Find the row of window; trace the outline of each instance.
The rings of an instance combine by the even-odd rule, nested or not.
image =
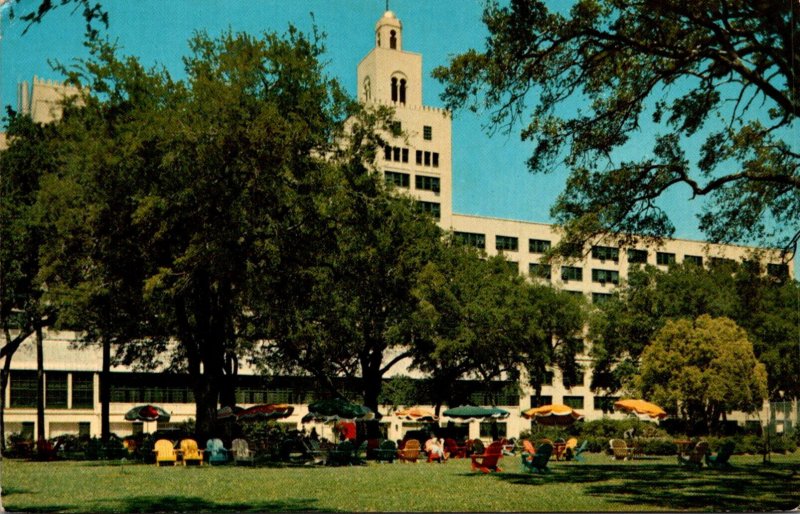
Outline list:
[[[395,146],[386,145],[384,148],[384,160],[394,162],[409,163],[409,149]],[[439,168],[439,153],[430,151],[416,150],[415,153],[415,163],[420,166]]]
[[[37,372],[24,370],[11,372],[9,385],[10,391],[10,407],[25,408],[35,408],[37,404]],[[46,371],[45,376],[45,407],[52,409],[69,409],[68,386],[68,373],[64,372]],[[77,373],[72,373],[72,389],[71,408],[76,409],[90,409],[94,407],[94,382],[92,373]]]
[[[592,269],[592,281],[603,284],[606,283],[619,284],[619,272],[615,270]],[[583,281],[583,268],[574,266],[561,266],[561,277],[562,281]],[[551,265],[535,263],[529,264],[529,274],[536,277],[550,279],[552,278]]]
[[[418,190],[423,190],[432,191],[436,193],[440,192],[441,184],[439,177],[416,175],[415,178],[415,188]],[[387,184],[406,189],[410,187],[410,174],[396,171],[385,171],[385,180]]]
[[[606,413],[610,413],[614,411],[614,403],[619,400],[619,397],[611,396],[602,396],[596,395],[592,397],[593,399],[593,409],[600,410]],[[563,396],[562,403],[574,409],[585,409],[585,400],[584,396]],[[533,396],[530,397],[531,407],[535,407],[552,404],[553,400],[552,396],[548,395],[543,395],[539,397]]]

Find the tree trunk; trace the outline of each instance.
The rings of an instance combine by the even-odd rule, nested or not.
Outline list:
[[[5,422],[4,417],[6,405],[5,402],[6,392],[9,380],[11,360],[12,355],[7,355],[4,363],[3,368],[0,372],[0,454],[6,451]]]
[[[100,389],[99,393],[101,405],[101,436],[103,443],[108,442],[110,435],[110,361],[111,343],[109,339],[104,338],[102,342],[102,368],[100,378]]]
[[[216,419],[217,405],[219,393],[214,379],[205,373],[196,379],[194,390],[197,420],[196,418],[195,431],[199,440],[204,442],[210,438],[216,436]]]
[[[45,441],[45,428],[44,424],[45,416],[44,412],[45,408],[44,398],[45,394],[43,355],[43,335],[41,326],[37,326],[35,331],[36,335],[37,363],[37,441]]]

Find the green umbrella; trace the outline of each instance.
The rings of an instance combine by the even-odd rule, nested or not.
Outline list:
[[[324,399],[311,403],[308,408],[309,412],[302,420],[303,422],[312,421],[326,421],[349,420],[359,419],[364,420],[373,419],[377,416],[372,410],[365,406],[352,403],[340,398]]]
[[[465,420],[471,420],[475,419],[482,420],[487,418],[496,419],[506,419],[511,414],[507,411],[496,407],[487,407],[467,405],[457,407],[446,410],[442,413],[443,416]]]

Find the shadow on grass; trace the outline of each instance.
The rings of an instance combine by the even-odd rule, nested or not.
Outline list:
[[[14,505],[15,511],[38,513],[52,512],[68,510],[82,512],[124,512],[137,513],[188,512],[194,513],[219,512],[330,512],[333,510],[316,507],[317,499],[295,499],[286,501],[217,503],[198,497],[170,496],[131,496],[122,501],[108,501],[88,502],[83,505],[57,506],[36,506]]]
[[[514,471],[495,475],[498,479],[514,484],[532,485],[549,483],[586,484],[586,494],[621,504],[640,507],[649,505],[672,510],[685,510],[712,509],[716,511],[751,511],[790,510],[800,505],[800,476],[793,465],[775,465],[767,468],[759,465],[744,465],[725,470],[702,469],[697,471],[683,469],[678,466],[667,466],[661,464],[617,465],[588,465],[552,468],[549,474],[532,474]]]

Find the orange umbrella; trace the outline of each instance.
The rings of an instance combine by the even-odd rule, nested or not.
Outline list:
[[[661,419],[667,418],[667,413],[660,407],[652,403],[639,399],[625,399],[614,402],[614,407],[620,410],[635,414],[640,418]]]
[[[399,418],[415,421],[424,420],[429,420],[434,421],[438,419],[433,410],[431,409],[418,406],[414,406],[412,407],[406,408],[395,412],[395,416]]]
[[[538,423],[543,425],[556,426],[564,426],[569,425],[583,418],[582,414],[568,406],[560,404],[549,404],[538,407],[529,409],[523,412],[522,415],[527,418],[532,419]]]

